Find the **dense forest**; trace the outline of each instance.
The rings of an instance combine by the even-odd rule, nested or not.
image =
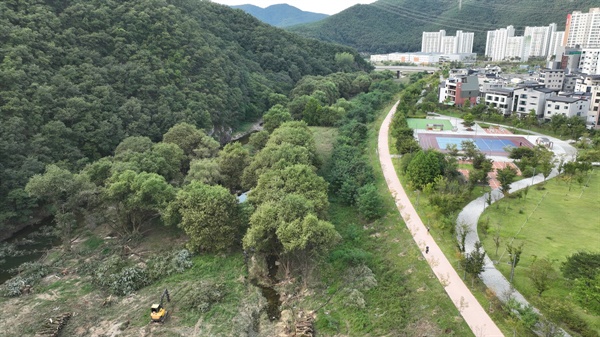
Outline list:
[[[304,35],[351,46],[362,52],[373,53],[387,53],[403,51],[420,51],[422,32],[445,29],[448,35],[453,35],[457,29],[475,33],[474,52],[483,53],[485,49],[486,31],[514,25],[518,35],[522,35],[525,26],[541,26],[556,22],[559,30],[564,30],[567,14],[575,10],[587,12],[590,7],[598,6],[598,2],[594,0],[565,1],[561,0],[508,0],[500,2],[492,0],[437,0],[410,1],[405,0],[380,0],[369,5],[358,5],[318,22],[290,28],[290,30]]]
[[[46,164],[55,163],[60,168],[76,171],[93,161],[112,154],[119,143],[127,137],[142,136],[156,142],[175,124],[184,122],[203,130],[222,143],[228,140],[232,130],[245,122],[258,120],[273,104],[271,99],[279,94],[286,95],[304,75],[325,75],[336,71],[368,69],[368,65],[359,57],[335,57],[341,55],[357,56],[353,49],[303,38],[269,26],[240,11],[206,1],[177,0],[133,1],[43,1],[26,0],[0,2],[0,210],[0,229],[28,218],[36,205],[23,188],[32,175],[43,172]]]

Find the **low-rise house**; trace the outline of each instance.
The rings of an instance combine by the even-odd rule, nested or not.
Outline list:
[[[459,77],[455,77],[449,78],[440,83],[439,102],[441,103],[452,104],[460,107],[464,105],[466,101],[469,101],[471,106],[477,104],[479,93],[479,84],[477,76],[461,76]]]
[[[513,111],[519,114],[520,117],[528,115],[532,109],[536,114],[540,118],[544,116],[546,99],[557,94],[554,90],[546,88],[542,85],[538,84],[533,85],[529,84],[522,85],[515,89],[513,101]]]
[[[502,114],[506,115],[510,115],[513,109],[513,105],[514,89],[508,88],[496,88],[488,91],[484,93],[485,97],[485,104],[489,107],[498,109]]]
[[[539,83],[544,85],[546,88],[551,89],[557,92],[563,90],[563,85],[565,73],[564,69],[553,69],[545,68],[540,70],[539,79]]]
[[[579,76],[571,74],[567,75],[565,75],[562,90],[564,92],[575,92],[576,90],[577,78],[578,80]]]
[[[583,118],[587,118],[587,114],[589,109],[589,102],[586,98],[576,97],[554,96],[546,99],[546,106],[544,116],[545,120],[551,120],[555,116],[561,114],[567,117],[571,117],[576,116]]]

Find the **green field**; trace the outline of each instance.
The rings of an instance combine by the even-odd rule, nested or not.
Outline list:
[[[524,244],[520,262],[515,270],[514,285],[526,298],[535,304],[539,299],[530,279],[528,278],[529,268],[536,259],[547,258],[558,272],[560,276],[542,296],[545,298],[570,299],[570,291],[559,270],[560,265],[569,256],[578,251],[598,252],[600,248],[600,220],[597,206],[600,199],[600,170],[596,169],[592,171],[582,184],[575,181],[570,182],[562,177],[558,177],[547,182],[543,190],[534,187],[529,189],[526,198],[506,198],[488,208],[480,218],[478,228],[480,237],[488,254],[492,260],[498,260],[497,268],[508,278],[510,271],[509,257],[505,251],[507,243],[513,240],[516,245]],[[586,320],[596,332],[600,332],[600,319],[582,310],[577,310],[580,316]],[[493,238],[496,231],[500,233],[501,242],[496,256]],[[489,223],[489,234],[483,233],[482,228],[483,223]]]
[[[415,129],[426,130],[427,128],[427,124],[439,124],[443,125],[443,130],[445,131],[452,130],[452,125],[450,121],[445,119],[425,119],[411,118],[407,118],[406,120],[410,128]]]

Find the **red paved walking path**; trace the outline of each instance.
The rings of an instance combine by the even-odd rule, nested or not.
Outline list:
[[[397,102],[388,114],[380,128],[378,140],[378,152],[382,170],[388,186],[395,200],[399,211],[419,248],[435,274],[475,336],[480,337],[504,336],[500,330],[475,298],[452,266],[428,231],[413,207],[398,178],[394,168],[389,150],[388,138],[390,122],[398,104]],[[429,247],[429,252],[425,253],[425,247]]]

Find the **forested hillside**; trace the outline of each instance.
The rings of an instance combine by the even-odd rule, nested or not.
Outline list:
[[[324,14],[303,11],[295,7],[285,4],[277,4],[263,8],[256,6],[247,4],[247,5],[232,6],[233,8],[240,9],[250,14],[264,22],[277,27],[285,27],[318,21],[328,17],[328,15]]]
[[[145,136],[156,142],[176,123],[186,122],[205,131],[222,142],[228,139],[233,128],[246,121],[255,121],[271,106],[270,97],[277,93],[286,94],[304,75],[323,75],[337,71],[367,69],[366,62],[357,57],[351,62],[336,60],[336,54],[357,55],[352,49],[302,38],[262,23],[248,14],[206,1],[182,0],[85,1],[79,0],[47,1],[0,2],[0,210],[0,229],[27,218],[35,205],[23,188],[30,176],[44,171],[45,164],[57,163],[60,167],[76,171],[90,162],[111,154],[123,139],[132,136]]]
[[[369,5],[358,5],[318,22],[292,28],[289,30],[308,36],[331,42],[335,42],[351,46],[362,52],[377,53],[386,53],[402,51],[420,51],[422,31],[437,31],[444,28],[449,36],[454,34],[456,30],[475,32],[474,52],[483,53],[485,48],[486,31],[513,25],[517,30],[517,35],[522,34],[525,26],[538,26],[556,23],[559,30],[564,30],[567,14],[575,10],[586,12],[591,8],[599,5],[597,0],[506,0],[501,2],[494,0],[461,0],[462,8],[459,7],[459,0],[424,0],[420,1],[398,0],[381,0]]]

